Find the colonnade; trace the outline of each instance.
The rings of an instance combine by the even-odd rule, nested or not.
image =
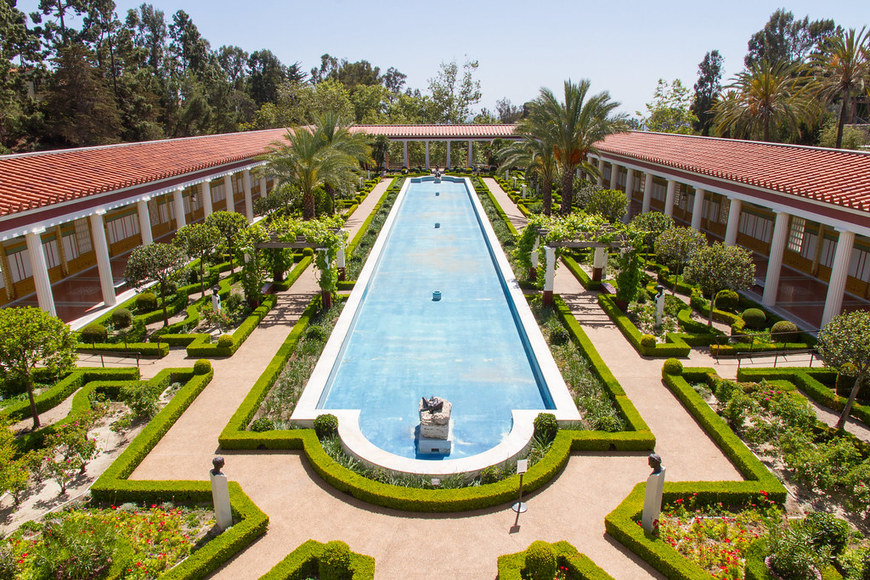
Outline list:
[[[775,213],[775,217],[762,298],[762,304],[775,307],[786,245],[792,216],[801,217],[830,227],[839,233],[836,245],[821,323],[822,327],[842,310],[843,301],[857,228],[852,228],[840,222],[826,222],[824,216],[816,214],[804,216],[797,211],[784,205],[765,204],[762,200],[719,187],[714,193],[722,195],[730,201],[724,239],[726,245],[737,244],[743,201],[767,207]],[[615,190],[618,186],[619,167],[626,167],[626,193],[630,203],[636,178],[643,174],[643,195],[641,205],[641,213],[650,212],[655,176],[667,181],[667,186],[662,213],[673,217],[676,194],[680,181],[664,169],[657,171],[647,171],[607,161],[610,165],[609,187]],[[691,227],[701,232],[705,197],[709,192],[698,184],[689,182],[695,191],[691,217]],[[605,159],[600,155],[597,160],[598,175],[597,185],[604,186]]]
[[[427,139],[423,140],[425,148],[425,168],[430,170],[430,141],[446,141],[446,151],[444,167],[451,167],[451,143],[455,140],[435,139]],[[410,168],[408,145],[410,140],[402,140],[403,146],[403,159],[404,167]],[[467,167],[471,167],[473,163],[473,140],[467,140],[468,147],[467,158]],[[457,140],[461,142],[466,140]]]
[[[161,196],[170,196],[173,205],[176,231],[187,224],[184,206],[184,190],[202,185],[200,189],[204,218],[215,211],[211,187],[212,180],[224,178],[226,183],[225,208],[217,208],[235,212],[235,191],[233,187],[233,176],[241,172],[245,215],[249,223],[254,220],[251,170],[263,163],[258,163],[244,168],[218,174],[178,185],[170,189],[131,198],[128,204],[113,205],[110,210],[135,204],[142,246],[153,243],[151,218],[148,202]],[[111,260],[104,219],[107,212],[107,207],[98,207],[85,216],[78,214],[68,216],[69,219],[60,221],[73,221],[87,216],[91,236],[92,248],[95,255],[103,303],[107,306],[115,305],[117,300],[111,267]],[[41,235],[47,230],[43,225],[22,233],[27,247],[33,280],[39,307],[55,316],[56,310]],[[258,185],[260,196],[264,197],[267,193],[265,177],[260,177]]]

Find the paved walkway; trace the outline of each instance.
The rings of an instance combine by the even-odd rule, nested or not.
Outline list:
[[[514,529],[515,515],[507,505],[475,512],[437,515],[399,512],[364,504],[324,484],[298,452],[258,451],[250,452],[226,452],[228,477],[238,481],[253,501],[271,517],[268,533],[218,571],[213,577],[233,579],[258,578],[303,541],[342,539],[354,550],[375,557],[378,578],[495,578],[497,556],[525,549],[533,540],[568,540],[616,578],[662,577],[604,533],[604,518],[648,472],[645,453],[598,453],[573,456],[564,471],[543,489],[528,498],[529,511],[519,518],[519,527]],[[206,479],[221,430],[280,345],[317,288],[311,271],[307,271],[288,292],[280,293],[278,305],[232,358],[213,361],[216,377],[136,470],[132,479]],[[670,480],[738,480],[740,475],[660,381],[661,360],[648,360],[639,356],[596,304],[594,293],[586,292],[563,267],[557,273],[556,286],[656,436]],[[353,235],[375,204],[388,182],[381,182],[347,224]],[[150,376],[166,366],[191,365],[181,351],[159,361],[143,361],[143,376]],[[485,180],[514,223],[521,226],[526,221],[493,180]],[[691,365],[714,366],[715,362],[702,353],[692,351]],[[421,560],[420,553],[441,555]]]

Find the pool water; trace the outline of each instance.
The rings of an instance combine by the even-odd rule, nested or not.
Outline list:
[[[317,407],[324,410],[360,409],[360,429],[364,437],[379,448],[405,458],[444,460],[444,456],[416,455],[415,432],[419,422],[418,403],[421,397],[439,396],[453,403],[454,441],[449,460],[474,455],[497,446],[511,430],[513,409],[544,410],[554,406],[492,253],[503,251],[489,246],[474,204],[465,182],[413,182],[393,212],[398,212],[389,230],[380,234],[387,237],[367,285],[359,305]],[[441,291],[441,301],[432,300],[434,291]]]

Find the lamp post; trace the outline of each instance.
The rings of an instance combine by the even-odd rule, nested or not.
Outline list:
[[[512,506],[512,510],[516,512],[517,514],[526,512],[528,508],[526,504],[522,501],[522,489],[523,475],[528,469],[528,459],[517,460],[517,472],[520,476],[518,501]]]

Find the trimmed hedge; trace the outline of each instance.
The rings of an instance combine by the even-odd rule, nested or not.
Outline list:
[[[563,252],[562,257],[562,261],[584,288],[588,290],[600,290],[602,286],[602,282],[592,280],[591,278],[577,261],[572,257]]]
[[[394,193],[399,190],[404,182],[404,177],[396,177],[387,188],[369,215],[361,225],[355,236],[348,244],[346,248],[346,254],[351,255],[359,244],[365,234],[368,230],[371,223],[377,213],[389,195]]]
[[[119,505],[124,502],[157,503],[170,498],[176,503],[211,504],[211,490],[208,481],[132,481],[127,479],[135,469],[212,379],[213,372],[196,376],[189,367],[163,370],[148,383],[157,383],[174,379],[186,382],[169,403],[148,424],[136,438],[96,481],[91,488],[91,496],[96,501]],[[244,493],[237,482],[229,482],[229,488],[232,512],[236,523],[165,574],[163,578],[203,578],[215,570],[230,558],[265,533],[269,519]]]
[[[326,544],[321,543],[314,540],[307,540],[277,564],[267,573],[260,577],[260,580],[303,580],[307,578],[317,576],[319,558]],[[369,556],[351,552],[351,560],[352,580],[366,580],[374,578],[375,566],[375,559]]]
[[[318,295],[302,315],[277,353],[247,395],[218,438],[222,449],[302,449],[316,472],[328,483],[339,490],[368,503],[405,511],[434,512],[452,512],[473,510],[508,503],[514,499],[519,479],[516,475],[495,483],[458,489],[423,490],[383,484],[363,477],[341,466],[326,454],[312,429],[254,432],[244,430],[293,352],[299,339],[320,304]],[[525,490],[531,492],[544,486],[561,471],[574,451],[651,450],[655,444],[654,436],[598,354],[565,305],[561,302],[562,316],[567,312],[569,329],[579,345],[583,345],[595,371],[605,384],[625,421],[632,430],[615,433],[560,430],[547,455],[526,473],[523,480]]]
[[[74,369],[59,380],[49,389],[35,397],[36,411],[40,414],[56,406],[65,400],[84,385],[91,381],[100,381],[115,380],[119,381],[136,380],[140,377],[138,368],[96,368],[80,367]],[[22,420],[32,416],[29,401],[25,400],[11,404],[0,410],[0,416],[16,421]]]
[[[663,502],[668,503],[695,494],[695,500],[701,505],[721,502],[726,505],[750,504],[764,490],[770,499],[781,504],[785,501],[787,492],[778,480],[745,445],[728,426],[693,389],[689,381],[705,381],[716,376],[715,370],[702,368],[685,368],[682,375],[666,375],[664,381],[693,417],[717,444],[746,480],[741,481],[665,483]],[[613,537],[669,578],[704,579],[710,574],[680,554],[665,542],[645,532],[638,522],[643,510],[645,483],[639,483],[619,506],[605,517],[605,530]]]
[[[691,347],[682,334],[666,333],[666,343],[656,343],[652,348],[644,346],[641,342],[642,334],[628,317],[617,305],[613,296],[601,293],[598,296],[598,303],[624,335],[629,342],[641,355],[660,358],[681,357],[688,357]]]
[[[598,566],[587,556],[581,553],[572,545],[565,541],[559,541],[551,544],[556,556],[558,566],[562,566],[568,569],[570,577],[588,580],[613,580],[612,576]],[[523,579],[522,572],[525,565],[526,551],[500,556],[498,560],[498,580],[519,580]]]

